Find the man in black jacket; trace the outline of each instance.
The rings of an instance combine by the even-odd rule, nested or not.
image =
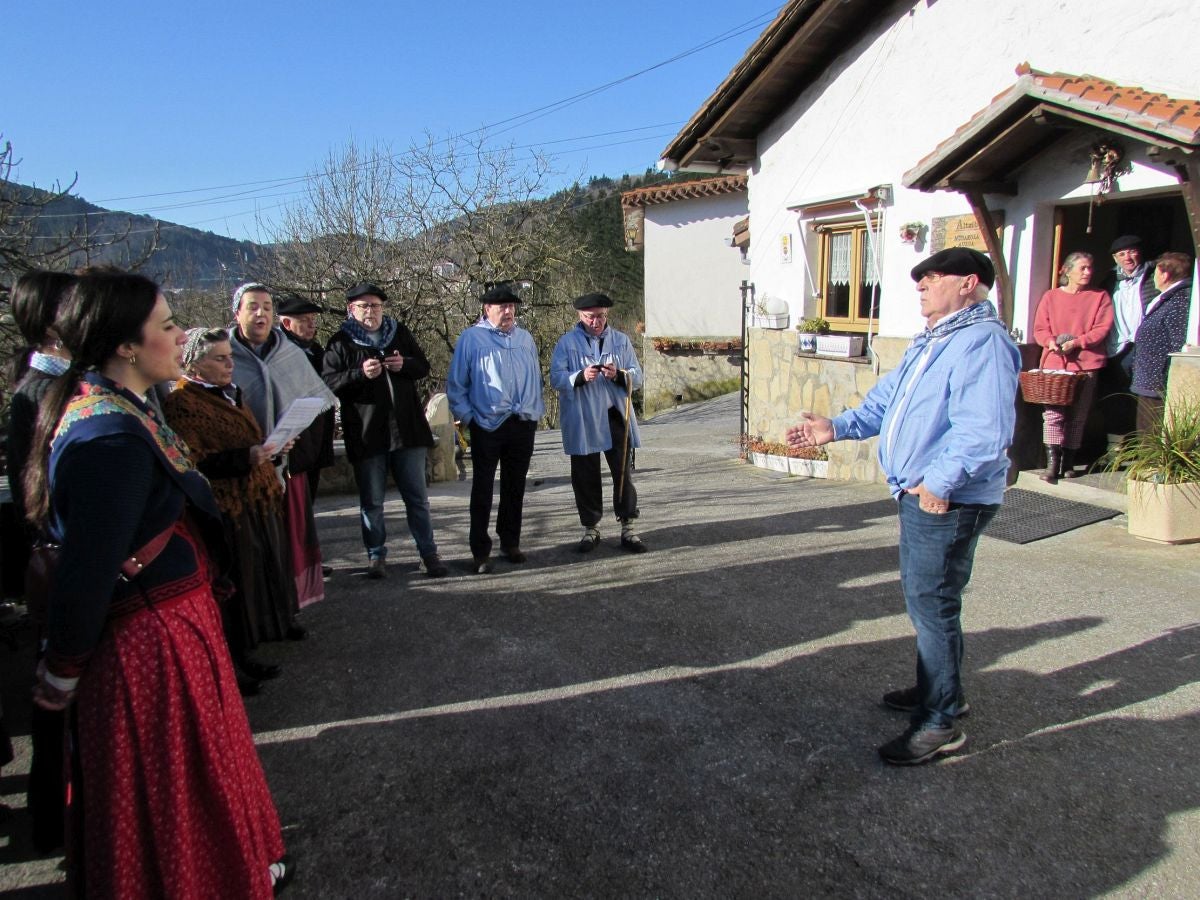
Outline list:
[[[430,372],[428,361],[408,328],[384,313],[387,295],[381,288],[365,282],[347,290],[347,320],[330,340],[323,359],[322,376],[341,401],[341,416],[347,456],[353,467],[359,489],[363,539],[368,555],[367,577],[385,578],[386,534],[383,505],[387,476],[390,470],[405,504],[407,522],[428,576],[443,577],[448,571],[438,554],[434,539],[425,479],[427,449],[433,445],[433,437],[417,394],[416,383]]]

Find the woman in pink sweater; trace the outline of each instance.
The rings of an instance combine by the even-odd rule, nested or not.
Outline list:
[[[1046,369],[1064,369],[1084,372],[1086,376],[1078,386],[1074,403],[1070,406],[1045,406],[1043,416],[1043,436],[1047,451],[1047,467],[1041,479],[1053,483],[1060,476],[1073,479],[1079,474],[1073,468],[1075,452],[1079,448],[1095,393],[1097,374],[1106,364],[1106,339],[1114,320],[1112,300],[1107,291],[1086,289],[1092,278],[1093,256],[1083,252],[1074,252],[1068,255],[1059,271],[1059,287],[1049,290],[1042,296],[1035,314],[1034,338],[1043,349],[1040,366]]]

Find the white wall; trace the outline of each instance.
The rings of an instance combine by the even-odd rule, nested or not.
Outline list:
[[[812,299],[803,246],[815,283],[818,240],[786,207],[825,197],[854,194],[881,183],[892,183],[896,198],[884,214],[882,250],[883,287],[879,333],[898,336],[915,333],[922,326],[909,269],[926,254],[898,241],[900,223],[971,212],[958,193],[908,191],[900,186],[902,175],[1017,80],[1014,67],[1027,60],[1037,70],[1094,76],[1187,98],[1200,98],[1200,69],[1191,50],[1200,45],[1200,19],[1190,4],[1172,0],[1144,0],[1132,8],[1123,0],[1069,0],[999,3],[989,0],[924,0],[883,15],[875,30],[839,60],[759,137],[759,159],[749,183],[752,242],[750,276],[759,294],[774,294],[789,300],[793,313],[811,311]],[[1046,244],[1049,210],[1043,205],[1040,216],[1031,197],[1087,196],[1079,183],[1088,166],[1046,154],[1038,158],[1020,181],[1020,198],[988,197],[989,206],[1006,207],[1006,250],[1013,255],[1017,325],[1026,320],[1030,277],[1037,277],[1036,241]],[[1123,192],[1178,182],[1173,175],[1146,166],[1142,157],[1132,175],[1120,180]],[[789,234],[796,249],[791,265],[781,261],[778,249],[782,234]]]
[[[645,206],[644,242],[646,334],[650,336],[737,336],[741,330],[741,281],[749,278],[750,268],[742,264],[740,250],[725,244],[732,235],[733,225],[747,214],[746,192],[732,192],[703,198],[685,199]]]

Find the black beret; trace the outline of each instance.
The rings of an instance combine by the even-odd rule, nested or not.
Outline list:
[[[1110,253],[1115,253],[1121,250],[1133,248],[1139,248],[1143,245],[1140,237],[1133,235],[1124,235],[1115,239],[1110,246]]]
[[[919,281],[922,276],[930,272],[939,272],[943,274],[963,276],[972,275],[978,276],[980,282],[990,288],[994,285],[995,273],[991,260],[984,254],[966,247],[951,247],[938,252],[920,263],[911,270],[911,276],[914,281]]]
[[[309,300],[294,294],[289,294],[277,300],[274,308],[279,315],[294,316],[311,313],[321,313],[325,311],[323,307]]]
[[[521,303],[521,298],[506,284],[500,284],[489,289],[480,297],[480,302],[485,305],[492,304]]]
[[[368,282],[363,282],[347,290],[346,295],[346,302],[351,302],[362,296],[376,296],[383,302],[387,303],[387,296],[385,292],[376,285]]]
[[[573,305],[576,310],[582,310],[592,308],[608,308],[613,306],[613,301],[606,294],[595,292],[580,296],[573,301]]]

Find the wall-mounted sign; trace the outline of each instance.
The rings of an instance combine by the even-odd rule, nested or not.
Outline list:
[[[930,232],[930,252],[937,252],[948,247],[963,246],[986,253],[987,249],[982,233],[973,214],[956,216],[933,217]],[[1004,223],[1004,210],[993,210],[992,214],[997,230],[998,238]]]
[[[780,237],[780,259],[782,263],[792,263],[792,239],[790,234],[782,234]]]

